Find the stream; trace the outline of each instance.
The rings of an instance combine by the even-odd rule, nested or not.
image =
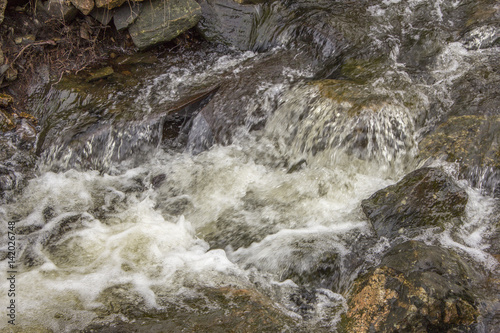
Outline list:
[[[0,332],[235,332],[335,332],[348,308],[348,293],[357,277],[377,266],[395,240],[377,236],[360,203],[423,165],[443,169],[468,195],[464,222],[438,231],[425,230],[398,240],[415,240],[453,250],[482,274],[498,281],[498,259],[489,251],[495,244],[493,221],[498,221],[498,178],[487,168],[464,174],[458,164],[441,159],[423,159],[418,144],[439,125],[453,116],[463,116],[466,105],[489,117],[498,116],[499,66],[500,62],[498,5],[484,0],[479,6],[496,10],[494,20],[465,0],[301,1],[252,4],[259,16],[247,51],[210,42],[159,58],[155,63],[114,61],[115,74],[104,80],[88,82],[82,73],[40,88],[29,101],[41,125],[36,144],[35,176],[17,174],[27,179],[19,188],[5,191],[0,212],[2,231],[0,274],[3,309],[9,284],[8,227],[15,225],[15,281],[16,325],[14,331],[2,314]],[[496,289],[483,286],[475,332],[494,332],[500,322],[500,306]],[[257,324],[242,327],[238,318],[248,314]]]

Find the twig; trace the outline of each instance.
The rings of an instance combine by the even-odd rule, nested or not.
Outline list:
[[[50,45],[54,45],[52,46],[58,45],[53,40],[49,40],[49,41],[36,42],[31,44],[29,44],[23,47],[19,52],[12,62],[11,65],[11,67],[22,54],[25,50],[31,46]]]

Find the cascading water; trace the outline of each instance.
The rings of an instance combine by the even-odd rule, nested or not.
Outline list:
[[[340,54],[329,41],[316,41],[312,50],[298,51],[284,44],[262,53],[230,51],[209,46],[174,57],[153,70],[146,70],[133,86],[118,83],[82,93],[63,86],[54,86],[38,110],[44,127],[39,138],[39,173],[21,192],[0,208],[3,231],[14,221],[16,233],[16,274],[18,323],[22,332],[65,332],[104,327],[128,323],[131,330],[148,318],[167,320],[171,330],[195,331],[202,320],[216,320],[221,303],[212,293],[227,290],[254,290],[283,316],[276,325],[283,331],[334,331],[347,306],[344,295],[360,271],[377,264],[390,242],[385,238],[374,238],[372,229],[360,206],[361,201],[418,167],[418,142],[439,120],[448,117],[453,104],[451,86],[486,56],[499,53],[492,40],[499,29],[471,31],[465,39],[449,43],[454,17],[448,13],[460,7],[462,1],[408,1],[393,0],[369,5],[353,4],[353,12],[362,13],[364,20],[358,31],[351,31],[357,17],[346,16],[344,21],[329,17],[350,43],[362,33],[361,46],[349,47],[341,67],[325,71],[318,57]],[[469,194],[467,223],[443,231],[419,234],[415,239],[462,251],[486,271],[495,273],[499,265],[488,252],[489,217],[496,213],[497,200],[480,193],[465,180],[460,181]],[[290,29],[277,36],[265,19],[259,31],[273,35],[269,40],[285,42],[296,33],[310,36],[311,31]],[[430,32],[418,18],[428,11],[437,27],[411,60],[407,55]],[[3,242],[0,269],[1,290],[7,290],[8,255],[7,242]],[[177,110],[185,110],[174,136],[170,138],[166,128]],[[454,165],[434,161],[452,176],[458,175]],[[298,18],[279,13],[282,21],[295,23]],[[323,0],[315,11],[333,12]],[[492,44],[484,52],[476,49],[488,43]],[[1,332],[11,329],[3,319]],[[346,11],[347,3],[336,4]],[[201,96],[195,105],[192,96]]]

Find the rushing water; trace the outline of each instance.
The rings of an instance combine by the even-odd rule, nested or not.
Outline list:
[[[376,238],[360,207],[361,200],[396,181],[418,166],[418,140],[441,119],[446,118],[454,103],[450,86],[500,51],[493,45],[498,28],[472,30],[463,38],[450,40],[456,20],[449,12],[458,11],[462,1],[383,1],[369,5],[351,4],[354,18],[346,14],[344,22],[333,15],[334,26],[352,41],[361,38],[360,47],[349,49],[342,68],[336,67],[326,75],[317,57],[340,56],[335,46],[317,42],[324,54],[318,56],[317,49],[298,52],[295,44],[277,46],[265,52],[240,52],[209,46],[172,57],[157,65],[136,70],[133,84],[115,83],[93,88],[84,84],[85,94],[62,86],[52,87],[37,108],[44,127],[38,141],[39,158],[38,173],[19,194],[0,208],[0,218],[5,231],[10,220],[16,223],[17,296],[18,321],[26,331],[68,332],[86,327],[89,323],[125,320],[123,310],[102,310],[112,302],[146,313],[173,305],[187,309],[202,289],[228,287],[258,290],[309,332],[321,328],[333,331],[346,305],[343,295],[359,271],[377,263],[390,241]],[[469,194],[468,219],[461,227],[419,235],[417,239],[455,249],[474,259],[481,268],[494,273],[498,262],[487,252],[488,216],[495,213],[497,201],[461,180]],[[182,119],[173,137],[168,136],[169,110],[175,110],[184,97],[209,92],[203,104]],[[314,300],[304,308],[294,298],[306,285]],[[0,263],[1,290],[7,290],[8,259]],[[428,29],[418,16],[428,12],[435,29]],[[127,297],[109,293],[112,287],[125,288]],[[285,44],[292,34],[286,32],[276,39]],[[455,165],[440,164],[454,177]],[[413,46],[429,43],[417,51],[409,55]],[[358,31],[352,30],[357,20],[362,20]],[[7,322],[3,319],[0,324],[8,332]],[[349,4],[339,3],[344,10],[349,10]]]

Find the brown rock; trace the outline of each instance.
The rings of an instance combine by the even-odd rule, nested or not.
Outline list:
[[[434,332],[468,331],[476,321],[479,314],[475,304],[473,294],[470,290],[470,279],[476,277],[472,269],[452,251],[414,241],[410,241],[394,247],[383,259],[381,265],[355,281],[348,303],[349,309],[342,319],[339,332]]]
[[[95,0],[95,3],[96,7],[100,8],[111,9],[118,7],[119,7],[127,1],[128,0]]]
[[[70,0],[73,5],[85,15],[89,15],[89,14],[92,10],[94,7],[94,0]]]

